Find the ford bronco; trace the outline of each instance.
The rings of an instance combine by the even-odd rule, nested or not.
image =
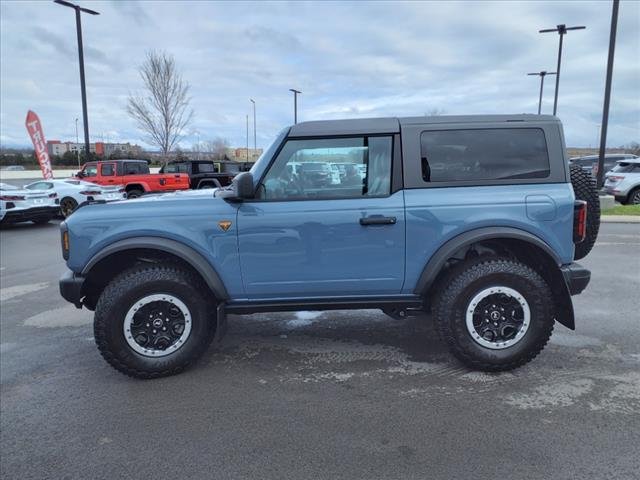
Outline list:
[[[561,123],[555,116],[504,115],[364,119],[304,122],[283,130],[250,171],[239,174],[230,186],[192,195],[181,193],[82,207],[61,225],[62,251],[70,271],[59,281],[62,296],[77,306],[95,310],[94,336],[102,356],[117,370],[138,378],[152,378],[177,373],[194,362],[224,329],[225,313],[378,308],[395,318],[429,311],[442,338],[457,358],[472,368],[489,371],[511,370],[532,360],[545,346],[557,321],[573,331],[575,324],[571,296],[580,293],[590,281],[590,272],[573,261],[589,253],[599,227],[599,204],[591,176],[579,167],[569,168]],[[347,165],[333,182],[314,182],[313,169],[298,168],[308,162]]]

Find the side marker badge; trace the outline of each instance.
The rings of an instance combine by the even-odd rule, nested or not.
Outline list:
[[[222,220],[224,221],[219,221],[218,224],[221,229],[226,232],[230,227],[232,224],[232,222],[227,220]]]

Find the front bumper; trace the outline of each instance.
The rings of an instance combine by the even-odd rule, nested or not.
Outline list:
[[[82,299],[84,296],[82,292],[85,279],[85,277],[81,275],[69,270],[59,279],[59,287],[61,295],[64,299],[73,304],[78,308],[82,308]]]
[[[581,293],[587,286],[590,280],[591,272],[576,262],[566,265],[564,265],[560,268],[569,291],[570,295],[576,295]]]

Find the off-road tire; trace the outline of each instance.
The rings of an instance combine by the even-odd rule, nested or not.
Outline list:
[[[577,165],[570,165],[570,173],[571,181],[576,199],[586,201],[587,203],[587,220],[586,237],[584,241],[575,245],[574,259],[578,260],[586,257],[593,247],[597,238],[600,225],[600,202],[595,180],[592,175]]]
[[[137,189],[132,189],[127,192],[127,198],[138,198],[144,195],[144,191]]]
[[[442,287],[435,297],[433,307],[433,314],[437,329],[441,337],[455,357],[471,368],[484,371],[505,371],[514,369],[528,363],[540,353],[550,338],[554,325],[553,295],[549,287],[540,275],[528,266],[513,260],[494,257],[486,257],[461,263],[444,279]],[[466,326],[466,312],[471,300],[478,292],[493,286],[504,286],[515,290],[521,294],[528,303],[531,313],[530,324],[527,331],[518,342],[507,348],[495,350],[481,345],[473,339]]]
[[[32,224],[33,223],[36,225],[43,225],[48,223],[52,220],[51,216],[50,218],[40,218],[36,220],[32,220]]]
[[[109,283],[100,296],[96,305],[94,321],[94,337],[100,352],[106,361],[115,369],[134,378],[149,379],[178,374],[197,360],[206,350],[215,334],[215,304],[207,288],[199,278],[178,266],[149,264],[135,267],[125,271],[116,277]],[[123,334],[123,323],[127,312],[137,301],[145,296],[160,293],[172,295],[180,299],[189,308],[191,320],[191,331],[184,344],[174,352],[165,356],[154,358],[142,355],[131,348]]]

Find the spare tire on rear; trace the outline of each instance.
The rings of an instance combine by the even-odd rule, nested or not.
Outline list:
[[[600,223],[600,205],[596,182],[592,175],[577,165],[570,165],[570,177],[576,200],[582,200],[587,202],[587,220],[586,237],[584,241],[575,245],[574,259],[578,260],[586,257],[593,247],[597,239]]]

